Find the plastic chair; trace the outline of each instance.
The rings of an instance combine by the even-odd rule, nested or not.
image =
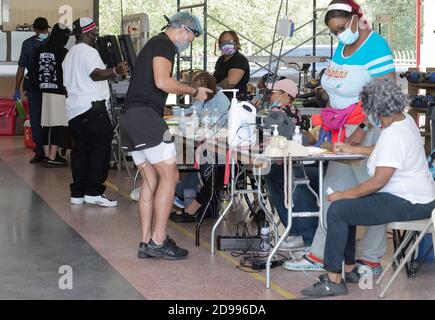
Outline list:
[[[435,250],[435,209],[432,213],[432,218],[414,221],[398,222],[389,223],[386,227],[395,230],[404,230],[412,232],[407,232],[402,242],[395,252],[381,275],[376,282],[377,286],[381,283],[388,271],[394,263],[399,266],[379,296],[380,298],[384,298],[387,292],[403,268],[413,255],[424,237],[428,232],[432,232],[432,236],[434,244],[434,252]],[[399,264],[397,259],[402,252],[403,249],[409,244],[413,237],[414,232],[418,232],[420,233],[416,240],[408,250],[405,256]]]

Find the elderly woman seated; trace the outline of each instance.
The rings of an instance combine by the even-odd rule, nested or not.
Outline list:
[[[368,226],[385,224],[397,221],[409,221],[429,218],[435,207],[435,183],[429,171],[422,142],[419,131],[413,119],[407,114],[403,112],[408,102],[407,97],[402,93],[400,88],[390,79],[375,79],[365,86],[362,92],[361,97],[366,114],[383,127],[381,135],[375,147],[354,147],[342,144],[335,145],[337,152],[364,154],[370,156],[367,165],[368,172],[371,178],[362,184],[344,191],[332,193],[328,200],[332,203],[327,212],[327,235],[324,255],[326,274],[319,277],[319,282],[301,292],[304,296],[319,297],[345,295],[349,292],[344,282],[359,283],[359,276],[355,266],[355,241],[356,226]],[[342,277],[342,264],[344,260],[345,266],[345,281]]]

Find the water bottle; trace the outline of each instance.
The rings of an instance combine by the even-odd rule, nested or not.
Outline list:
[[[264,253],[269,253],[270,249],[270,233],[269,226],[267,221],[265,221],[263,226],[261,229],[260,234],[261,242],[260,247],[260,251]]]
[[[185,130],[186,128],[186,120],[185,113],[184,109],[181,109],[181,114],[179,120],[179,126],[180,130]]]
[[[302,145],[303,144],[302,141],[302,132],[301,134],[300,126],[296,126],[295,129],[295,131],[292,137],[292,141],[293,141],[298,144]]]
[[[194,105],[193,107],[192,124],[194,129],[198,129],[199,127],[199,118],[197,113],[196,108]]]
[[[202,124],[203,128],[204,128],[208,129],[211,121],[210,122],[210,118],[209,113],[207,109],[204,109],[203,113],[202,114]]]
[[[211,120],[212,124],[216,124],[218,122],[219,118],[219,113],[217,108],[214,108],[212,116],[213,116],[212,121]]]

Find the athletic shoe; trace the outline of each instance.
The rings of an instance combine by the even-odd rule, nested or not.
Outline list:
[[[183,199],[177,195],[175,195],[173,203],[175,206],[181,209],[184,209],[185,208],[184,199]]]
[[[195,215],[191,215],[187,213],[186,213],[184,209],[182,209],[181,214],[177,214],[176,212],[171,212],[170,217],[169,217],[171,221],[183,223],[181,222],[196,222],[196,213]]]
[[[34,154],[36,155],[29,161],[31,164],[36,164],[43,163],[45,156],[43,155],[38,155]]]
[[[58,154],[56,154],[56,156],[54,160],[47,158],[43,163],[44,166],[50,168],[60,167],[64,167],[68,166],[68,161],[64,158],[62,157]]]
[[[360,280],[361,276],[358,272],[358,270],[356,267],[350,272],[345,272],[345,282],[347,283],[358,284]],[[324,274],[320,276],[319,275],[319,280],[324,280],[327,275],[328,274]]]
[[[372,275],[375,276],[382,274],[383,270],[381,263],[368,261],[363,259],[360,259],[356,260],[356,265],[358,269],[358,271],[361,275],[366,276]]]
[[[283,250],[287,251],[290,250],[303,250],[305,247],[304,241],[302,237],[303,236],[288,236],[287,239],[282,242],[281,241],[280,249]]]
[[[322,297],[328,297],[344,295],[348,295],[348,290],[346,285],[343,279],[339,285],[329,280],[329,277],[325,274],[320,281],[312,286],[301,291],[302,295],[310,297],[315,297],[319,298]]]
[[[147,244],[143,242],[141,242],[139,246],[138,254],[138,258],[140,259],[153,258],[145,252],[145,250],[148,244]]]
[[[117,207],[118,203],[116,200],[109,199],[106,195],[103,194],[99,196],[89,196],[85,195],[84,202],[88,204],[98,205],[102,207]]]
[[[287,270],[296,271],[324,271],[324,268],[323,261],[320,259],[311,254],[305,254],[300,261],[287,261],[283,264],[283,268]]]
[[[180,260],[186,258],[189,254],[188,250],[178,247],[174,241],[168,236],[167,237],[164,242],[160,245],[155,244],[155,242],[151,239],[147,245],[144,250],[145,253],[152,257],[160,257],[169,260]]]
[[[84,203],[85,199],[84,197],[79,198],[77,197],[71,197],[70,200],[71,204],[74,205],[82,205]]]

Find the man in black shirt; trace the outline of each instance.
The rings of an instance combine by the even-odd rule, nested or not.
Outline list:
[[[135,162],[141,173],[143,181],[139,203],[142,237],[138,254],[138,258],[161,257],[171,260],[183,259],[188,255],[188,251],[177,246],[174,241],[167,236],[166,230],[178,178],[175,147],[168,134],[168,127],[163,118],[168,93],[192,95],[195,99],[204,101],[211,90],[204,88],[195,89],[179,82],[172,78],[172,73],[175,55],[188,48],[193,40],[202,34],[202,29],[198,18],[187,12],[179,12],[167,21],[166,31],[150,39],[140,53],[136,61],[125,102],[125,106],[120,118],[120,126],[123,139],[122,144],[124,150],[130,151]]]
[[[48,30],[50,27],[47,20],[41,16],[35,19],[33,26],[35,35],[25,40],[22,45],[16,76],[16,87],[14,95],[14,100],[21,100],[20,88],[24,78],[23,88],[28,99],[30,120],[33,140],[36,146],[34,150],[35,155],[30,161],[30,163],[42,163],[44,156],[42,138],[41,116],[42,104],[42,93],[34,81],[35,77],[35,50],[46,43],[49,35]],[[26,68],[28,73],[24,76]]]

